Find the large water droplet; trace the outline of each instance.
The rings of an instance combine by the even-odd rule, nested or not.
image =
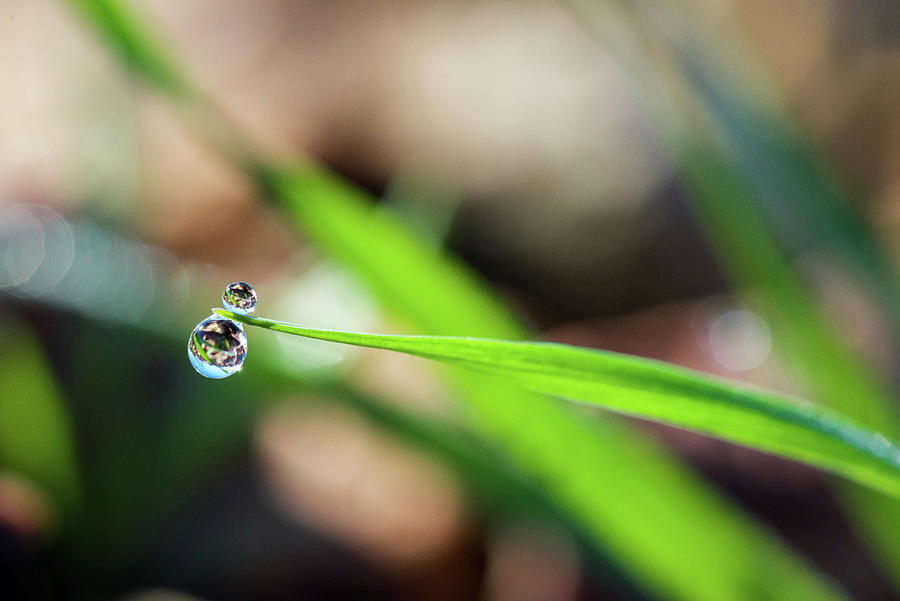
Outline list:
[[[257,296],[253,287],[246,283],[238,281],[230,284],[225,288],[222,299],[225,308],[234,312],[246,315],[254,311],[257,301]]]
[[[192,333],[188,341],[187,349],[190,362],[197,372],[208,378],[219,379],[227,377],[240,370],[244,361],[247,351],[247,340],[242,327],[232,320],[213,315],[198,324]]]

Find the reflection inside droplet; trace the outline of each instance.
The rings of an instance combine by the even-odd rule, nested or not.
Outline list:
[[[226,287],[223,293],[222,299],[225,308],[240,314],[248,314],[254,311],[257,303],[257,296],[253,287],[246,283],[247,282],[233,282]]]
[[[247,350],[247,342],[245,334],[241,326],[231,320],[213,315],[196,325],[188,341],[187,349],[190,362],[196,371],[207,378],[218,379],[228,377],[241,369]]]

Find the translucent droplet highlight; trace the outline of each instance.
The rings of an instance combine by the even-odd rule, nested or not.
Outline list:
[[[254,311],[257,301],[257,296],[255,291],[252,286],[245,282],[233,282],[226,287],[223,293],[222,300],[225,308],[234,312],[246,315]]]
[[[247,354],[247,340],[242,327],[234,321],[214,315],[197,324],[188,341],[187,349],[190,362],[196,371],[207,378],[218,379],[226,378],[240,370]]]

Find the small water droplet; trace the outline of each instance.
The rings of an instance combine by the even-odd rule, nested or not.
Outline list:
[[[237,281],[230,284],[225,288],[222,299],[225,308],[234,312],[246,315],[253,312],[257,302],[257,296],[255,291],[252,286],[244,282]]]
[[[247,340],[242,327],[232,320],[213,315],[198,324],[192,333],[188,341],[187,349],[190,362],[196,371],[207,378],[218,379],[228,377],[241,369],[247,352]]]

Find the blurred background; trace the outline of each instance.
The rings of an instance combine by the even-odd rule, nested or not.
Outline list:
[[[890,0],[480,1],[192,1],[0,0],[0,488],[0,599],[258,600],[375,599],[546,601],[625,599],[899,599],[900,504],[841,483],[812,468],[690,433],[521,394],[410,358],[248,331],[250,351],[242,373],[223,381],[205,380],[192,370],[184,353],[187,336],[234,279],[254,284],[260,316],[339,330],[541,338],[646,356],[812,398],[895,436],[900,327],[900,5]],[[287,180],[266,168],[298,169]]]

